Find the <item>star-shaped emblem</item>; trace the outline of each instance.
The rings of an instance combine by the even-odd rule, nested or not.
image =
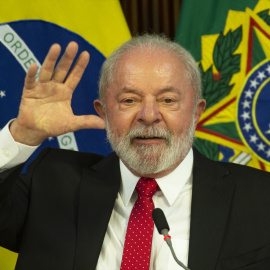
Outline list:
[[[6,96],[5,91],[1,90],[0,91],[0,98],[2,98]]]
[[[265,146],[261,141],[261,143],[257,145],[259,151],[264,151],[265,147]]]
[[[246,92],[245,90],[245,97],[248,98],[252,98],[253,93],[254,94],[249,88]]]
[[[270,134],[270,123],[269,125],[269,130],[265,131],[265,134]]]
[[[250,119],[250,112],[245,112],[245,110],[241,116],[244,120],[244,121],[248,119]]]
[[[248,132],[250,132],[248,131],[252,129],[251,123],[245,123],[245,126],[242,128],[245,130]]]
[[[259,70],[257,77],[258,78],[262,81],[265,77],[266,79],[266,74],[265,76],[264,72],[260,72]]]
[[[250,103],[252,103],[248,101],[246,100],[243,102],[242,103],[244,110],[246,108],[250,108]]]
[[[252,87],[256,89],[259,84],[255,78],[254,80],[250,80],[251,87]]]
[[[266,152],[267,157],[270,157],[270,147]]]
[[[255,142],[259,139],[258,138],[256,134],[252,135],[250,137],[250,142],[252,142],[257,143]]]

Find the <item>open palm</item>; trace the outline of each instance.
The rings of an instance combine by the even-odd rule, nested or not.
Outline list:
[[[105,124],[103,120],[97,116],[93,115],[75,116],[72,111],[71,104],[72,95],[76,87],[80,81],[89,61],[89,54],[86,52],[81,53],[72,70],[69,70],[73,62],[78,50],[78,45],[74,42],[70,42],[64,54],[55,68],[56,62],[60,54],[61,49],[58,44],[54,44],[50,49],[41,67],[38,81],[36,81],[37,69],[37,65],[32,64],[29,69],[26,76],[18,117],[12,124],[10,128],[11,133],[16,141],[30,145],[35,145],[39,144],[48,137],[57,136],[65,133],[87,128],[96,128],[101,129],[105,128]]]

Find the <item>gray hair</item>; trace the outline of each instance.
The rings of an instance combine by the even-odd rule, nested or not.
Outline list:
[[[183,47],[167,38],[165,35],[149,34],[145,34],[143,35],[134,37],[126,42],[113,52],[104,62],[101,70],[101,74],[99,82],[99,98],[104,104],[105,92],[108,87],[113,81],[114,69],[116,68],[117,64],[120,59],[126,52],[130,52],[134,49],[140,48],[142,50],[148,49],[149,51],[157,49],[162,49],[166,51],[175,53],[185,66],[187,70],[187,76],[189,77],[195,96],[195,101],[202,98],[201,75],[196,62],[190,53],[185,49]]]

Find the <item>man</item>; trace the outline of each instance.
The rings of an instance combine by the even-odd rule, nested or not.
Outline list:
[[[5,149],[2,159],[1,189],[0,245],[20,253],[16,269],[79,269],[181,269],[173,261],[169,251],[157,231],[146,233],[143,223],[132,227],[138,237],[150,239],[150,252],[147,248],[141,250],[146,257],[139,260],[137,268],[131,265],[125,268],[129,221],[140,197],[134,189],[142,179],[150,179],[159,186],[150,202],[163,209],[170,225],[177,256],[193,270],[250,269],[270,269],[270,219],[269,174],[252,168],[216,162],[207,159],[191,147],[196,125],[205,107],[205,100],[201,98],[200,77],[196,64],[191,55],[178,45],[160,36],[143,35],[132,39],[113,53],[103,66],[100,81],[99,99],[93,103],[100,117],[94,116],[74,116],[70,106],[72,94],[81,77],[89,59],[88,53],[82,53],[72,71],[67,74],[77,52],[77,44],[70,43],[56,68],[55,64],[60,52],[58,44],[52,46],[40,70],[39,82],[35,81],[37,67],[32,65],[27,74],[18,117],[2,130],[0,142],[6,142],[1,149]],[[49,137],[84,128],[105,128],[115,153],[105,157],[93,154],[51,149],[44,150],[29,168],[26,176],[18,176],[23,162],[38,144]],[[140,244],[134,243],[132,254]]]

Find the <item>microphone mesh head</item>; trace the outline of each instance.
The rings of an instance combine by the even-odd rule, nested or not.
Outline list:
[[[155,208],[152,212],[152,216],[157,229],[160,234],[163,229],[167,229],[169,231],[170,229],[165,216],[163,212],[160,208]]]

